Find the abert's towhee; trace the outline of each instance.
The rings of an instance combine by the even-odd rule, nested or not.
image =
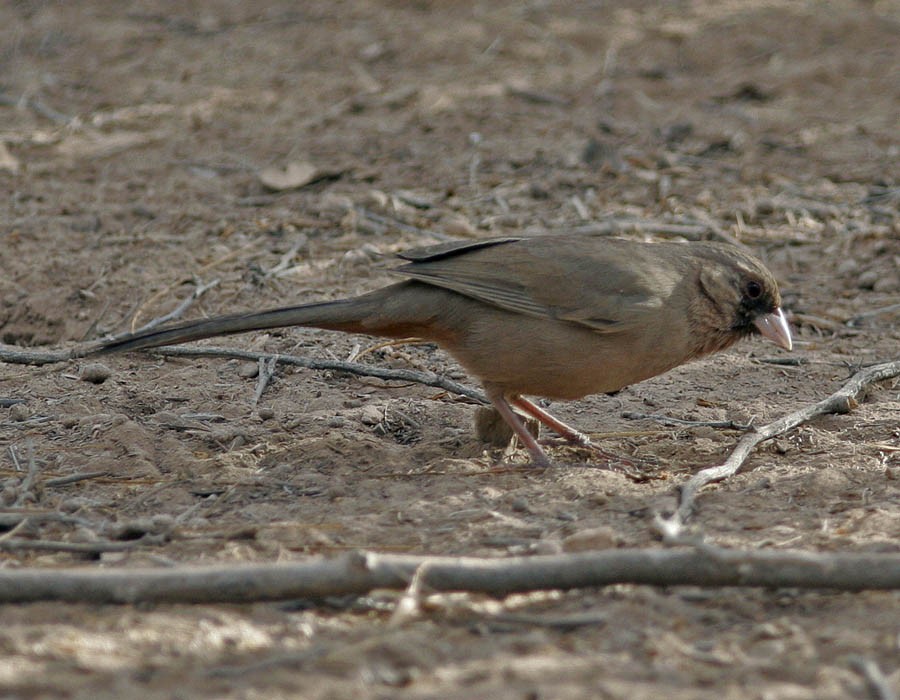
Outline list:
[[[549,465],[546,454],[511,407],[531,415],[568,440],[589,446],[589,438],[554,418],[522,395],[532,395],[556,399],[576,399],[592,393],[609,393],[664,372],[686,362],[726,348],[743,337],[757,332],[788,351],[793,346],[774,277],[759,260],[733,246],[704,242],[645,242],[587,235],[566,234],[531,238],[506,238],[438,245],[401,254],[407,262],[394,271],[409,279],[354,298],[196,320],[116,338],[93,350],[90,354],[135,350],[242,332],[297,325],[394,338],[419,337],[439,344],[480,380],[491,402],[529,451],[535,465]]]

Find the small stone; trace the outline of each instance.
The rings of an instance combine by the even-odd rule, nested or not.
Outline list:
[[[31,413],[27,407],[23,404],[15,404],[9,408],[9,419],[14,422],[21,422],[26,420],[31,417]]]
[[[520,496],[513,499],[510,505],[514,512],[526,513],[530,513],[531,509],[529,503],[525,498]]]
[[[237,369],[237,373],[239,377],[248,379],[257,377],[259,372],[259,362],[242,362]]]
[[[864,289],[872,289],[879,280],[879,275],[877,271],[873,270],[867,270],[860,274],[857,281],[858,287]]]
[[[894,293],[900,291],[900,277],[893,275],[888,275],[879,278],[873,286],[873,291],[881,293]]]
[[[60,418],[60,423],[62,427],[67,428],[71,428],[75,427],[79,424],[79,420],[76,416],[66,415]]]
[[[601,550],[615,548],[617,544],[617,538],[615,533],[611,528],[605,527],[598,527],[579,531],[565,538],[562,543],[563,550],[567,552],[573,552],[597,550]]]
[[[326,426],[330,428],[342,428],[346,423],[346,419],[342,416],[333,416],[326,421]]]
[[[106,381],[112,375],[112,371],[105,365],[101,363],[88,363],[81,368],[80,377],[81,380],[95,384],[100,384]]]
[[[261,420],[269,420],[275,417],[275,412],[273,408],[267,407],[262,407],[258,409],[257,414]]]
[[[383,409],[381,407],[373,405],[367,405],[360,411],[360,421],[365,425],[372,426],[377,425],[383,421],[384,417]]]
[[[852,258],[846,258],[839,263],[837,267],[837,273],[840,275],[850,275],[854,274],[859,270],[859,266],[856,260]]]
[[[325,495],[328,499],[332,501],[343,497],[347,495],[347,490],[345,486],[341,485],[333,485],[326,490]]]

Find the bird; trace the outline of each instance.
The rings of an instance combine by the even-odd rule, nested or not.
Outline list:
[[[145,349],[249,331],[298,326],[393,338],[420,338],[442,347],[480,382],[490,402],[530,454],[533,466],[549,467],[550,459],[514,409],[534,418],[571,443],[591,448],[589,437],[561,421],[526,396],[568,401],[599,393],[612,393],[688,362],[725,349],[746,336],[758,334],[788,351],[793,346],[776,279],[760,260],[734,245],[704,241],[647,241],[577,233],[560,233],[525,237],[512,236],[444,243],[399,253],[402,263],[391,270],[403,280],[358,296],[189,321],[111,338],[87,353],[92,355]]]

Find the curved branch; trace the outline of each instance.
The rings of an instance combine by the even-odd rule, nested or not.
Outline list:
[[[900,375],[900,360],[871,366],[858,372],[837,391],[824,400],[791,413],[744,436],[723,464],[702,470],[689,479],[681,486],[678,509],[669,525],[677,529],[678,524],[686,520],[692,512],[697,494],[704,486],[726,479],[737,473],[755,447],[761,442],[782,434],[819,415],[835,413],[848,413],[857,406],[857,398],[870,384]]]

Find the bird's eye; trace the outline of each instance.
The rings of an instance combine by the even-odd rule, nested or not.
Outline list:
[[[762,294],[762,287],[760,283],[754,280],[750,280],[747,284],[745,289],[746,295],[749,299],[758,299]]]

